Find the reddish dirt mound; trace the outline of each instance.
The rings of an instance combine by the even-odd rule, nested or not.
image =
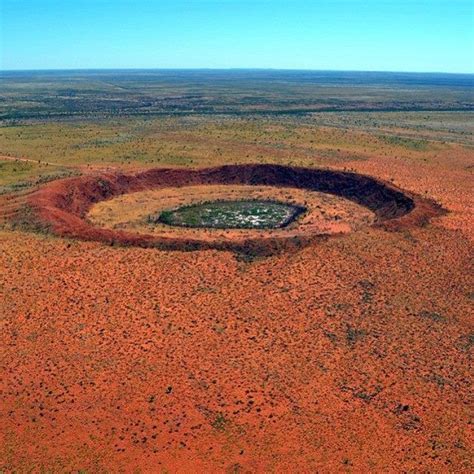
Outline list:
[[[230,165],[203,169],[152,169],[134,175],[118,174],[105,174],[67,179],[48,184],[29,197],[29,205],[41,223],[49,226],[58,235],[105,242],[146,247],[155,247],[172,250],[198,250],[211,249],[253,252],[263,254],[306,244],[313,240],[317,235],[302,234],[296,238],[272,237],[225,241],[207,241],[185,238],[171,238],[158,235],[144,235],[95,227],[84,219],[92,204],[123,194],[147,189],[205,184],[286,186],[331,194],[345,198],[370,209],[376,216],[375,223],[390,228],[408,227],[425,223],[429,218],[442,213],[441,208],[432,202],[410,193],[406,193],[387,183],[367,176],[346,172],[275,165]]]

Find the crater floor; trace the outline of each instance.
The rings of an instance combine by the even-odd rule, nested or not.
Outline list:
[[[374,222],[374,214],[366,208],[346,199],[323,193],[287,187],[235,185],[199,185],[197,186],[175,187],[143,191],[122,195],[110,200],[102,201],[92,206],[87,216],[88,220],[96,226],[112,229],[128,230],[144,234],[150,233],[171,236],[182,236],[206,238],[255,237],[270,232],[274,235],[297,235],[302,231],[320,234],[347,233]],[[232,201],[245,200],[269,200],[283,202],[296,206],[304,206],[307,210],[298,220],[283,228],[271,229],[231,229],[205,228],[174,228],[159,222],[152,222],[147,218],[151,215],[158,215],[164,211],[215,200]]]

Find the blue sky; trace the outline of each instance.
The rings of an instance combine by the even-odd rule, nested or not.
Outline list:
[[[139,68],[267,68],[399,71],[474,72],[474,41],[473,0],[174,0],[0,0],[0,69]]]

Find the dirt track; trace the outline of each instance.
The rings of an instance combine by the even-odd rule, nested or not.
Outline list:
[[[15,157],[4,155],[0,155],[0,160],[12,161],[16,161],[30,163],[53,166],[65,167],[65,165],[59,163],[55,163],[39,160],[30,159],[21,157]]]

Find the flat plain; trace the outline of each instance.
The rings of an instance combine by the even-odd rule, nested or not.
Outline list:
[[[472,190],[474,97],[472,76],[242,71],[12,73],[1,78],[0,179],[0,338],[0,470],[7,472],[295,472],[472,472],[472,402],[474,194]],[[28,221],[28,199],[50,182],[63,179],[141,172],[153,168],[184,169],[255,163],[331,170],[366,175],[439,205],[444,212],[418,225],[394,229],[373,225],[372,213],[334,197],[297,190],[210,186],[145,190],[98,202],[86,217],[97,226],[145,229],[144,217],[162,205],[196,202],[196,196],[279,198],[309,202],[315,211],[308,225],[328,231],[306,246],[263,256],[216,250],[177,251],[116,245],[59,236],[50,228]],[[220,232],[219,239],[232,238],[237,231],[175,229],[168,232]]]

